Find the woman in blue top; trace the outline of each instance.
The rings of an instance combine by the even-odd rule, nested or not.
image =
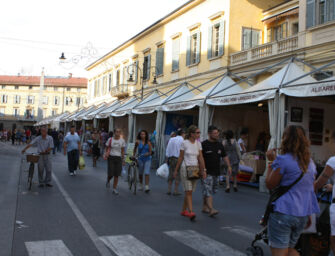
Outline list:
[[[148,132],[144,130],[143,130],[139,132],[135,145],[134,152],[134,157],[136,153],[137,153],[139,157],[138,160],[139,170],[139,174],[140,190],[143,190],[143,175],[145,175],[145,191],[146,193],[150,192],[149,183],[149,178],[151,166],[152,145],[150,141],[149,140]]]
[[[310,156],[309,142],[302,127],[294,126],[288,126],[285,130],[282,138],[281,151],[281,155],[276,156],[276,150],[269,150],[267,153],[269,164],[268,173],[266,179],[266,186],[271,190],[279,186],[288,186],[294,183],[300,176],[302,172],[304,174],[300,181],[274,203],[274,211],[270,215],[268,223],[268,231],[269,243],[271,250],[273,256],[291,256],[300,254],[294,248],[303,230],[309,222],[309,216],[319,212],[319,208],[313,185],[316,173],[316,168]]]

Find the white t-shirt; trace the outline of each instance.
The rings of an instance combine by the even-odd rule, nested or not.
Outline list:
[[[246,144],[242,138],[241,137],[238,141],[238,145],[241,152],[243,152],[243,150],[240,144],[243,144],[246,149]]]
[[[182,144],[180,149],[184,151],[184,161],[187,167],[188,166],[197,166],[199,165],[198,161],[199,151],[202,150],[202,146],[200,142],[199,141],[195,141],[195,143],[192,143],[188,140],[184,140]]]
[[[111,156],[122,156],[121,151],[122,148],[125,148],[126,144],[123,138],[119,138],[117,141],[115,138],[112,138],[111,148],[110,155]],[[111,138],[109,138],[105,145],[108,147],[110,142]]]
[[[335,155],[334,157],[330,157],[326,164],[327,166],[331,167],[334,171],[334,173],[332,177],[332,181],[334,182],[333,191],[333,198],[335,198]]]

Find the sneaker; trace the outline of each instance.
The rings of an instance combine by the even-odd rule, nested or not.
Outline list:
[[[74,173],[72,172],[71,171],[69,175],[71,176],[74,176]]]
[[[150,189],[148,185],[146,185],[145,188],[145,193],[149,193],[150,191]]]
[[[113,194],[115,195],[119,195],[119,192],[115,189],[113,189]]]
[[[73,173],[76,177],[76,173],[77,174],[75,170]]]
[[[238,191],[237,187],[234,187],[234,192],[238,192]]]
[[[49,183],[48,184],[47,182],[46,187],[53,187],[53,185]]]
[[[143,184],[139,184],[139,188],[138,189],[139,191],[143,191]]]

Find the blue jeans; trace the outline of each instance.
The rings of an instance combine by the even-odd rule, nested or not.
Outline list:
[[[270,214],[268,225],[268,230],[269,246],[273,248],[283,249],[288,248],[293,248],[295,247],[302,232],[308,220],[308,216],[304,217],[298,217],[284,214],[277,212],[275,212]]]
[[[151,160],[144,161],[138,160],[138,165],[139,175],[150,175],[151,164]]]

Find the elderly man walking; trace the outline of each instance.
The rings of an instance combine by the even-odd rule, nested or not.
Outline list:
[[[80,139],[79,135],[75,132],[75,126],[71,126],[69,135],[67,134],[64,140],[64,155],[68,154],[67,155],[68,159],[68,167],[70,175],[71,176],[75,176],[78,165],[79,159],[79,154],[82,155]]]
[[[52,175],[52,168],[50,152],[54,146],[53,142],[53,138],[47,134],[47,130],[46,127],[42,127],[41,130],[41,135],[36,137],[36,138],[29,143],[22,151],[23,155],[27,149],[34,145],[38,146],[37,147],[37,150],[40,156],[39,159],[38,165],[38,169],[39,187],[44,187],[45,184],[48,187],[52,187],[51,181]],[[45,178],[44,175],[44,169],[45,171]]]

